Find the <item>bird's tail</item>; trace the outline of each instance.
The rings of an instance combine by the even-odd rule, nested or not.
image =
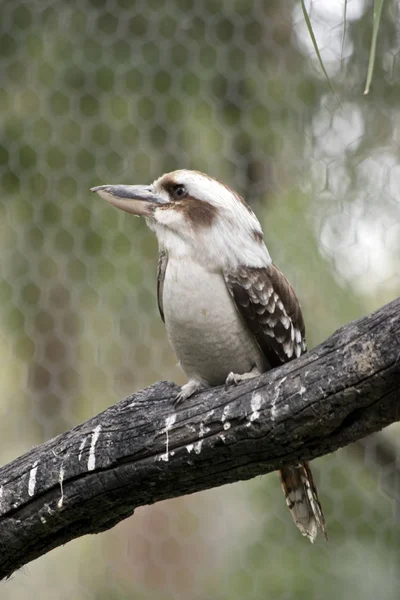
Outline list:
[[[302,535],[307,536],[309,540],[313,543],[316,538],[318,527],[322,532],[326,540],[327,534],[324,515],[318,497],[317,491],[313,481],[311,470],[307,462],[303,462],[295,466],[285,466],[281,468],[280,473],[281,485],[289,508],[293,518]]]

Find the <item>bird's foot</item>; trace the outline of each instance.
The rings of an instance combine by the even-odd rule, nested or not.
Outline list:
[[[244,381],[251,379],[260,375],[261,373],[255,365],[252,370],[246,373],[241,374],[230,372],[227,377],[225,383],[225,391],[231,386],[235,386]]]
[[[174,399],[174,406],[179,404],[194,394],[199,391],[204,387],[202,383],[195,379],[190,379],[186,384],[182,386],[180,391]]]

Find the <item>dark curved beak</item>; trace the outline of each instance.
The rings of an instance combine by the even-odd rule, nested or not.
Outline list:
[[[167,200],[154,192],[153,186],[139,185],[102,185],[90,189],[91,192],[95,192],[104,199],[114,206],[129,213],[139,216],[150,216],[158,205],[167,203]]]

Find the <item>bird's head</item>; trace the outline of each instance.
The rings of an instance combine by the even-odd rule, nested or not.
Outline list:
[[[233,259],[239,252],[247,264],[255,266],[262,262],[265,266],[265,252],[269,256],[263,243],[261,226],[253,212],[240,195],[223,183],[203,173],[187,170],[178,170],[161,176],[150,185],[102,185],[90,189],[114,206],[134,215],[145,217],[148,225],[156,234],[161,247],[177,255],[200,254],[213,263],[221,263]]]

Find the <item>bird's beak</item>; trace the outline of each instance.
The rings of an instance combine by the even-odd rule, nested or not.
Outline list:
[[[150,216],[154,211],[157,206],[167,203],[167,200],[154,192],[153,186],[137,185],[103,185],[94,187],[89,191],[98,193],[100,197],[106,200],[114,206],[129,213],[139,216]]]

